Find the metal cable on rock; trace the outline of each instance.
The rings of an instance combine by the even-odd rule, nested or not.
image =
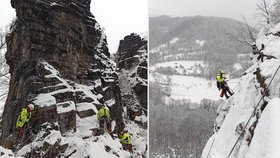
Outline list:
[[[227,158],[231,158],[230,157],[237,144],[241,138],[245,131],[245,130],[253,116],[254,116],[257,109],[259,105],[265,96],[262,96],[259,101],[257,105],[255,106],[254,107],[253,113],[251,115],[245,125],[243,130],[242,131],[242,132],[239,136],[230,152],[228,156],[227,157]],[[276,75],[280,68],[280,65],[279,65],[274,74],[267,87],[268,88],[269,88]]]

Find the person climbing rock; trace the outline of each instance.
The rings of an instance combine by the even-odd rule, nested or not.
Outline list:
[[[220,96],[221,97],[223,97],[225,95],[226,98],[229,98],[229,94],[231,97],[233,94],[233,93],[230,89],[227,83],[226,82],[226,77],[224,77],[225,72],[223,71],[225,70],[220,70],[219,74],[216,77],[217,83],[217,87],[220,91],[222,89]]]
[[[132,144],[131,137],[127,132],[121,131],[120,133],[121,143],[123,147],[123,149],[129,151],[129,152],[133,152],[132,148]]]
[[[24,134],[25,132],[26,134],[28,129],[29,131],[29,127],[28,124],[31,118],[32,112],[34,109],[34,105],[32,104],[31,104],[27,105],[28,106],[22,108],[20,113],[18,117],[17,116],[16,127],[18,130],[18,140],[21,141]]]
[[[261,44],[261,49],[259,51],[259,56],[257,58],[259,61],[260,59],[262,63],[264,60],[264,55],[263,51],[265,48],[264,44]]]
[[[264,58],[265,54],[264,56],[263,51],[265,48],[264,44],[261,44],[261,49],[259,50],[256,44],[253,44],[252,47],[252,52],[254,55],[258,55],[257,60],[261,60],[263,63],[264,60]]]
[[[107,130],[110,134],[111,132],[111,125],[110,116],[110,112],[103,104],[100,109],[98,111],[97,117],[98,117],[100,129],[104,129],[105,132]]]

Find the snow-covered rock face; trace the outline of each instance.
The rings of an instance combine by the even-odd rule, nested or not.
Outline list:
[[[142,38],[138,35],[132,34],[127,36],[122,40],[120,42],[119,48],[116,57],[119,80],[124,108],[124,120],[127,125],[126,129],[132,136],[132,140],[135,144],[135,152],[141,155],[148,156],[147,145],[147,126],[148,122],[147,115],[147,40]]]
[[[275,122],[279,122],[280,90],[280,72],[279,68],[280,64],[280,27],[280,23],[271,23],[262,29],[259,34],[256,44],[260,53],[255,54],[253,58],[254,65],[249,68],[242,77],[238,87],[237,87],[234,95],[219,107],[218,112],[218,116],[215,123],[215,129],[216,133],[210,138],[204,149],[202,158],[223,158],[227,157],[234,158],[276,158],[280,157],[279,149],[277,147],[280,141],[279,136],[280,125]]]
[[[136,104],[141,105],[146,112],[147,108],[147,73],[147,40],[143,39],[138,35],[134,34],[130,34],[132,35],[126,36],[121,42],[120,40],[120,45],[117,54],[117,67],[120,72],[119,79],[120,77],[120,85],[122,88],[122,95],[135,95],[137,100],[138,100]]]
[[[90,0],[70,0],[66,1],[48,0],[12,0],[11,3],[16,10],[17,14],[17,19],[13,27],[12,31],[7,38],[7,49],[6,58],[10,68],[11,79],[8,97],[4,109],[2,127],[1,144],[5,147],[14,147],[13,140],[16,138],[15,133],[15,124],[17,115],[24,106],[31,102],[36,106],[32,116],[32,128],[34,136],[31,140],[32,143],[24,142],[22,147],[18,153],[19,156],[52,157],[62,156],[85,157],[125,157],[129,154],[122,150],[118,138],[107,135],[100,135],[96,130],[99,126],[96,114],[100,106],[105,103],[110,109],[114,125],[113,128],[115,134],[124,128],[123,119],[123,109],[121,105],[121,98],[117,75],[114,64],[109,58],[109,53],[107,47],[106,37],[93,15],[90,12]]]

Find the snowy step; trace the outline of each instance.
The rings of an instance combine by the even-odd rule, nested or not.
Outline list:
[[[91,97],[90,97],[87,95],[82,91],[77,91],[76,93],[77,99],[77,103],[81,103],[85,102],[90,103],[96,101]]]
[[[89,117],[97,114],[91,109],[87,109],[89,110],[79,111],[77,111],[77,115],[82,118]]]
[[[75,103],[72,101],[65,101],[67,102],[63,102],[56,104],[57,106],[57,113],[59,114],[66,113],[72,111],[76,111]]]
[[[63,92],[59,92],[51,95],[54,97],[55,97],[57,103],[58,102],[63,102],[70,101],[74,101],[76,100],[74,94],[74,92],[68,91],[61,91]]]
[[[76,130],[76,112],[75,103],[72,101],[67,101],[69,102],[65,102],[59,103],[57,105],[58,121],[58,125],[59,123],[61,133],[64,134],[67,132],[75,132]]]
[[[41,93],[46,93],[53,92],[59,90],[68,88],[64,85],[58,85],[56,86],[51,86],[45,87],[38,89],[38,92]]]
[[[84,103],[77,103],[76,105],[77,109],[77,113],[80,118],[83,118],[92,116],[97,114],[98,112],[98,111],[95,105],[92,103],[82,102]]]

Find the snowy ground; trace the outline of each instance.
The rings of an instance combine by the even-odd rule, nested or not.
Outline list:
[[[173,100],[171,99],[177,100],[181,100],[183,99],[190,100],[193,102],[199,103],[200,101],[204,99],[204,98],[213,100],[217,100],[221,99],[219,96],[220,92],[217,88],[216,85],[216,81],[210,80],[203,78],[189,76],[177,75],[172,75],[170,76],[171,80],[171,91],[170,95],[167,100]],[[228,81],[229,86],[233,89],[238,83],[239,79],[235,79]],[[161,74],[162,81],[166,81],[166,76]],[[155,80],[151,74],[149,77],[150,82],[151,81],[155,81]],[[158,77],[157,80],[159,79]]]
[[[11,150],[3,148],[4,147],[0,146],[0,157],[3,158],[15,158],[14,154]],[[19,158],[24,158],[22,157],[16,157]]]
[[[220,93],[217,88],[216,85],[216,81],[204,79],[204,78],[185,76],[177,75],[173,75],[171,78],[172,83],[171,94],[170,99],[180,100],[181,99],[189,99],[193,102],[195,102],[199,103],[202,99],[207,98],[207,99],[216,100],[220,99],[219,95]],[[234,88],[239,79],[237,79],[229,81],[229,85],[230,87]]]
[[[221,99],[219,96],[220,93],[217,88],[216,84],[216,80],[209,80],[204,78],[184,75],[183,69],[187,70],[187,74],[195,71],[199,73],[201,68],[205,67],[204,61],[172,61],[170,62],[159,63],[150,67],[149,81],[155,81],[160,83],[166,86],[170,86],[171,92],[170,90],[170,95],[167,99],[167,103],[172,100],[181,100],[183,99],[198,103],[205,98],[213,100],[217,100]],[[178,73],[183,75],[171,75],[168,76],[154,72],[158,67],[169,67],[176,69]],[[228,83],[232,90],[235,88],[239,81],[239,79],[229,79]],[[168,77],[171,83],[168,85]]]
[[[165,62],[156,64],[149,68],[150,70],[150,72],[155,70],[156,68],[165,67],[163,68],[170,67],[177,71],[177,73],[182,74],[187,74],[194,73],[196,71],[198,73],[200,73],[202,68],[205,68],[205,65],[203,61],[172,61],[168,62]]]
[[[249,157],[247,158],[255,158],[259,157],[268,158],[278,158],[280,154],[279,145],[280,147],[280,134],[279,136],[280,130],[280,124],[279,126],[280,118],[280,114],[279,116],[280,110],[280,98],[273,98],[269,103],[264,111],[257,127],[255,131],[255,135],[256,139],[253,140],[251,144],[251,148],[247,151],[251,153]],[[258,143],[261,142],[263,143]]]
[[[42,135],[46,134],[44,130],[40,132],[32,143],[25,146],[16,154],[19,155],[23,155],[29,152],[31,148],[40,147],[46,142],[50,144],[54,144],[59,141],[61,145],[65,144],[69,145],[68,149],[63,153],[63,157],[69,155],[72,153],[71,157],[85,157],[89,156],[90,157],[115,158],[119,157],[115,155],[117,155],[121,158],[128,158],[132,155],[126,151],[122,150],[122,146],[119,138],[113,138],[107,133],[96,137],[92,137],[92,133],[91,128],[99,126],[96,116],[88,117],[82,119],[78,117],[77,120],[77,131],[76,134],[70,133],[66,136],[62,136],[59,131],[52,130],[50,134],[45,138],[41,141]],[[135,123],[131,122],[127,122],[127,128],[132,137],[132,141],[136,148],[134,157],[140,156],[136,154],[142,151],[139,150],[145,151],[146,143],[146,131],[139,128]],[[110,147],[111,150],[108,152],[106,152],[106,147]],[[43,151],[40,155],[44,155]],[[139,136],[139,133],[144,134]]]
[[[231,157],[250,158],[279,158],[280,152],[279,148],[280,144],[280,127],[279,123],[280,119],[280,98],[275,98],[270,101],[265,109],[262,114],[254,133],[254,138],[251,143],[249,149],[246,142],[242,142],[238,143],[237,148],[238,150],[233,153]],[[247,120],[246,116],[249,116],[250,111],[245,111],[239,110],[240,115],[236,115],[235,118],[236,121],[231,123],[229,121],[225,122],[223,127],[222,125],[221,131],[212,136],[208,141],[207,145],[205,146],[202,158],[223,158],[227,156],[232,148],[239,135],[234,132],[235,128],[234,124],[239,121],[243,120]],[[232,120],[232,114],[228,120]]]

